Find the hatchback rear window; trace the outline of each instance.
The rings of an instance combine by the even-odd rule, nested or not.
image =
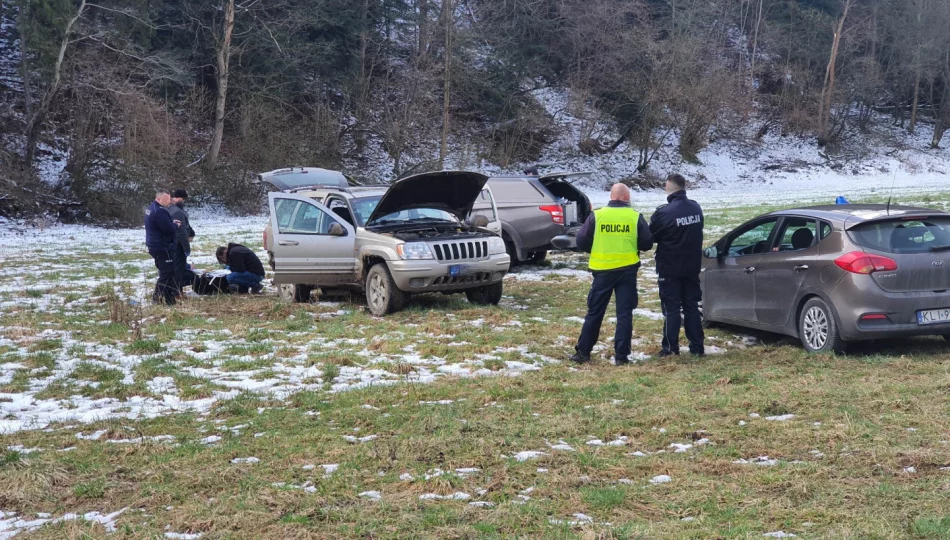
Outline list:
[[[940,216],[915,220],[905,220],[877,221],[859,225],[849,230],[849,234],[855,243],[863,247],[878,251],[897,254],[906,253],[923,253],[942,250],[950,250],[950,216]]]

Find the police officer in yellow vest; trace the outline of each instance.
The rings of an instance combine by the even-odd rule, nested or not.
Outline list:
[[[653,249],[653,238],[646,220],[630,206],[630,192],[628,187],[618,183],[612,187],[608,205],[593,212],[577,234],[577,245],[579,249],[590,253],[589,267],[593,275],[593,281],[588,297],[588,310],[572,361],[578,363],[588,363],[593,348],[599,338],[600,330],[611,296],[616,295],[617,324],[614,344],[616,365],[628,364],[631,350],[633,310],[638,306],[637,275],[640,265],[639,252]]]

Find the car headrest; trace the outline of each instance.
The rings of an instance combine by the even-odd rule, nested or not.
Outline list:
[[[892,231],[890,241],[892,249],[911,249],[918,246],[916,239],[924,237],[928,231],[927,227],[918,226],[912,227],[900,227],[896,228]]]
[[[812,246],[814,239],[814,234],[809,228],[801,228],[794,232],[791,238],[793,249],[798,250],[806,249]]]

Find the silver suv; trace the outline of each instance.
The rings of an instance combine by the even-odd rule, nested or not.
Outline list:
[[[457,171],[428,173],[398,180],[387,189],[314,186],[282,186],[287,190],[269,193],[270,220],[263,238],[282,298],[301,302],[308,301],[313,288],[357,288],[365,292],[370,311],[377,317],[399,310],[410,294],[436,292],[447,294],[464,292],[470,301],[479,304],[497,304],[502,297],[503,281],[510,263],[503,240],[491,231],[484,211],[469,219],[477,200],[483,200],[487,177],[478,173]],[[490,214],[498,215],[493,206]]]

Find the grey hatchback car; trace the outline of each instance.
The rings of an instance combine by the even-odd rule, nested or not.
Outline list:
[[[895,337],[938,335],[950,340],[950,214],[925,208],[877,205],[838,205],[783,210],[758,217],[735,229],[706,250],[702,274],[704,322],[730,324],[798,337],[809,352],[845,352],[848,342]]]

